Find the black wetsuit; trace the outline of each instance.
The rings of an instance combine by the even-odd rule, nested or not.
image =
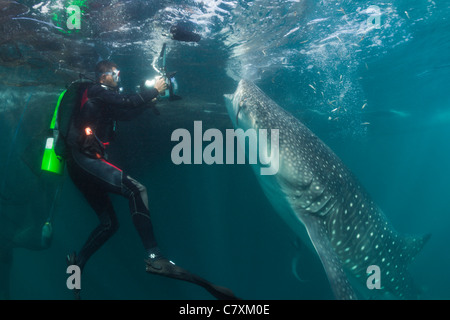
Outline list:
[[[131,216],[136,229],[147,252],[157,246],[150,218],[146,188],[117,167],[107,161],[105,147],[110,141],[115,131],[115,124],[117,120],[130,120],[140,114],[151,105],[151,100],[159,95],[155,88],[136,95],[123,95],[105,86],[98,84],[94,84],[82,92],[81,103],[73,113],[66,141],[69,150],[67,158],[67,165],[69,174],[74,183],[84,196],[99,218],[100,223],[90,235],[83,247],[77,255],[76,261],[81,270],[91,255],[101,247],[118,229],[119,224],[110,199],[107,193],[115,193],[128,198]]]

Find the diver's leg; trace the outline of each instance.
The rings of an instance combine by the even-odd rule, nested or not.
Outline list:
[[[96,250],[114,233],[118,225],[115,214],[106,192],[111,192],[119,194],[128,198],[132,220],[148,254],[146,261],[146,272],[166,276],[194,283],[203,287],[219,299],[231,299],[235,298],[232,292],[225,288],[216,286],[176,265],[160,254],[154,234],[149,211],[147,190],[143,185],[125,174],[119,169],[103,159],[95,160],[81,157],[74,151],[74,162],[79,165],[68,164],[69,172],[76,185],[83,191],[90,204],[98,214],[101,222],[99,227],[93,232],[80,253],[81,257],[79,264],[81,269],[91,254]],[[78,167],[83,170],[72,170]]]
[[[85,264],[90,257],[116,232],[119,224],[110,199],[107,193],[112,192],[119,193],[121,188],[122,171],[103,160],[89,158],[72,149],[71,158],[67,161],[68,169],[71,179],[84,196],[99,218],[100,223],[92,232],[76,258],[77,265],[83,270]]]
[[[100,214],[102,201],[99,206],[96,202],[95,190],[100,189],[104,192],[109,192],[121,195],[128,198],[132,220],[145,248],[148,252],[157,247],[149,212],[147,192],[144,186],[130,177],[124,174],[122,170],[118,168],[104,159],[92,159],[82,154],[76,150],[72,150],[72,156],[68,164],[69,171],[74,182],[81,191],[86,190],[91,190],[94,194],[89,201],[91,205],[98,214]],[[90,192],[84,192],[88,198]],[[112,212],[112,205],[108,211],[106,212]]]
[[[146,187],[134,179],[124,174],[122,178],[122,195],[128,198],[131,216],[136,229],[147,252],[148,256],[146,260],[147,267],[146,268],[147,272],[155,273],[167,276],[173,276],[180,273],[182,269],[174,265],[175,264],[164,257],[159,249],[154,235],[153,228],[150,217],[148,202],[148,196]]]
[[[85,192],[84,195],[90,205],[96,213],[100,223],[92,232],[76,257],[77,264],[82,272],[87,261],[118,229],[119,225],[112,203],[107,193],[102,191],[96,192],[91,191],[89,192]]]
[[[107,240],[109,232],[109,222],[108,218],[113,222],[112,227],[117,226],[117,220],[110,201],[105,199],[107,192],[118,194],[128,198],[132,220],[145,248],[149,254],[157,249],[157,243],[154,235],[148,207],[148,200],[146,188],[141,184],[123,173],[123,171],[112,164],[103,159],[93,159],[85,156],[73,149],[71,161],[68,164],[69,172],[75,184],[84,194],[93,208],[99,216],[101,223],[91,236],[100,241],[103,239]],[[86,249],[86,257],[88,257],[91,250]],[[106,233],[101,232],[103,229]],[[111,231],[115,231],[113,227]]]
[[[123,174],[122,181],[122,188],[123,192],[122,195],[128,198],[129,202],[130,212],[133,223],[140,237],[144,247],[149,254],[156,253],[157,247],[157,242],[154,233],[149,211],[147,189],[140,183],[129,176]]]

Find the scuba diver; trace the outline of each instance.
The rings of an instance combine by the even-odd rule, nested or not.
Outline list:
[[[214,285],[199,277],[177,266],[162,255],[154,234],[149,210],[147,190],[143,185],[107,160],[106,147],[114,134],[117,120],[130,120],[139,115],[145,110],[151,108],[158,95],[165,92],[167,85],[163,77],[159,78],[152,87],[141,86],[140,93],[125,95],[118,93],[118,85],[120,73],[116,64],[110,61],[100,61],[96,67],[96,82],[89,85],[81,94],[80,104],[74,107],[71,117],[65,142],[67,149],[66,156],[68,172],[75,185],[81,192],[98,217],[100,224],[94,229],[81,249],[78,253],[72,253],[67,256],[67,264],[72,265],[77,265],[82,272],[87,261],[118,229],[118,220],[108,193],[118,194],[128,199],[131,218],[145,249],[147,257],[145,261],[147,272],[191,282],[198,285],[202,286],[217,298],[226,299],[235,299],[233,293],[228,289]],[[80,290],[74,288],[75,298],[79,299]]]

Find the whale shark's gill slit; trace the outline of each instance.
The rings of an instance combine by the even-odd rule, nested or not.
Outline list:
[[[324,191],[320,194],[312,194],[311,197],[311,203],[309,206],[304,208],[307,211],[311,213],[320,215],[319,213],[328,202],[331,199],[326,197],[326,194],[325,196]]]
[[[321,207],[322,208],[315,213],[323,217],[329,214],[334,207],[337,202],[338,201],[331,196],[327,199],[326,198],[326,203]]]

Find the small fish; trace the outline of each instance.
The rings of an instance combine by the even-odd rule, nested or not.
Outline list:
[[[362,123],[360,124],[362,125],[370,125],[370,122],[364,122]]]
[[[315,91],[316,91],[316,89],[313,85],[309,84],[310,87]]]
[[[410,19],[410,17],[407,11],[405,11],[405,13],[408,19]]]
[[[361,109],[364,109],[366,107],[367,103],[365,103],[362,107]]]

